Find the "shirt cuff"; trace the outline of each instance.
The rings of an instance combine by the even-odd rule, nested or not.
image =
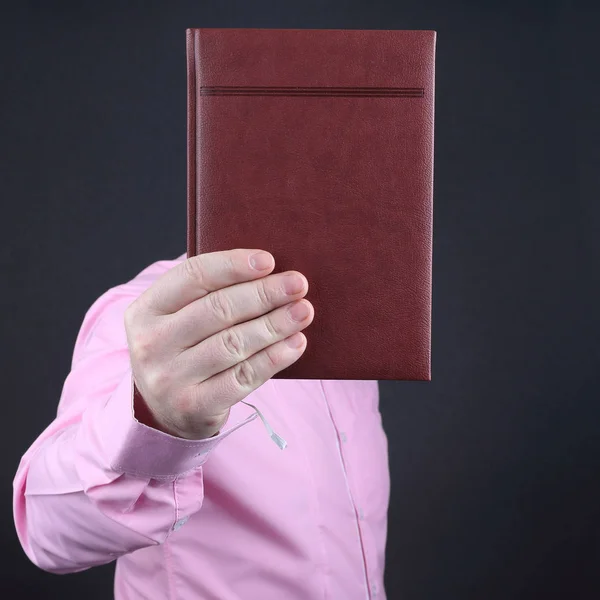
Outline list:
[[[228,429],[222,430],[230,423],[231,411],[226,422],[217,436],[201,440],[190,440],[179,438],[152,428],[138,421],[134,416],[133,393],[134,387],[132,374],[130,368],[100,412],[96,415],[95,424],[111,468],[117,472],[152,478],[173,478],[200,467],[206,462],[209,452],[234,431],[257,418],[256,412]]]

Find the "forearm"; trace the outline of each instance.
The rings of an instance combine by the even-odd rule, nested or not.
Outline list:
[[[65,414],[62,418],[62,428],[57,421],[44,432],[23,458],[14,481],[14,513],[17,532],[23,548],[32,562],[44,570],[57,573],[75,572],[114,560],[118,556],[164,541],[179,519],[200,509],[203,498],[202,466],[210,450],[223,436],[195,442],[178,439],[140,424],[131,415],[131,377],[127,373],[108,401],[96,400],[72,423]],[[186,491],[189,485],[195,487],[193,493]]]

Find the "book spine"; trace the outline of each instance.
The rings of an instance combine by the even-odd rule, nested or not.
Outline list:
[[[195,32],[191,29],[186,29],[187,87],[187,258],[197,255],[196,227],[197,195],[197,180],[196,176],[197,154],[197,130],[196,123],[197,99],[197,76]]]

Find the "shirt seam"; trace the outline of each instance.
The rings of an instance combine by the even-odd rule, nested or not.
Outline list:
[[[168,594],[170,600],[175,600],[175,592],[174,569],[173,560],[170,543],[171,543],[170,534],[172,531],[172,526],[163,545],[163,549],[164,553],[166,570],[167,572]],[[175,522],[177,522],[179,518],[179,506],[177,492],[177,478],[173,482],[173,494],[175,506]]]

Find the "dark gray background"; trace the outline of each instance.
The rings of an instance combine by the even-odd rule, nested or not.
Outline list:
[[[304,2],[21,2],[1,14],[1,251],[2,401],[4,418],[0,452],[3,475],[1,593],[15,589],[20,597],[112,598],[112,565],[69,576],[47,575],[29,563],[16,540],[10,503],[12,478],[22,453],[53,417],[70,364],[74,340],[86,310],[106,289],[130,279],[147,264],[185,252],[186,120],[185,27],[240,27],[430,29],[438,30],[437,66],[433,337],[433,379],[431,383],[382,382],[381,409],[389,439],[392,480],[386,583],[390,600],[600,598],[600,384],[599,319],[600,233],[599,8],[565,1],[527,3],[510,1]]]

